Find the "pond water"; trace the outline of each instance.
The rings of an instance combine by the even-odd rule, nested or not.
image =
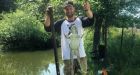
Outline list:
[[[53,50],[49,50],[45,51],[41,51],[27,52],[4,52],[6,53],[0,52],[0,75],[56,75],[56,71],[54,59]],[[60,69],[60,75],[64,75],[63,72],[63,68],[64,66],[61,59],[60,48],[58,52],[59,59]]]

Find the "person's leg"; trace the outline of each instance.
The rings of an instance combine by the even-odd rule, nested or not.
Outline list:
[[[64,75],[74,75],[70,73],[72,73],[72,70],[71,67],[72,69],[71,65],[72,67],[71,62],[70,60],[64,60]]]
[[[85,57],[81,58],[80,57],[80,62],[82,75],[87,75],[87,58]]]

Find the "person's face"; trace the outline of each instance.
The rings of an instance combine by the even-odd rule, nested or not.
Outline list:
[[[65,15],[69,18],[73,17],[75,12],[75,8],[74,7],[69,5],[70,6],[65,7],[64,10]]]

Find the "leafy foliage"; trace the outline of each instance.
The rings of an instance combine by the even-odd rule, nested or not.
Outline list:
[[[0,29],[0,41],[2,41],[4,45],[5,43],[6,48],[19,48],[17,47],[27,49],[31,47],[32,48],[39,48],[44,47],[46,46],[47,48],[46,43],[50,36],[48,33],[46,33],[43,27],[43,25],[40,21],[36,19],[36,17],[26,13],[22,11],[17,10],[16,12],[8,14],[5,15],[3,20],[1,20]]]
[[[1,0],[0,3],[0,32],[0,43],[2,43],[4,48],[16,49],[19,48],[23,49],[42,48],[47,48],[51,47],[50,40],[50,36],[51,34],[44,31],[43,25],[41,21],[44,19],[44,14],[46,9],[50,4],[53,6],[54,10],[54,15],[55,21],[59,19],[64,18],[63,7],[63,2],[66,0]],[[140,50],[140,35],[138,31],[136,35],[134,38],[129,30],[125,30],[125,34],[124,36],[125,38],[123,44],[123,48],[121,52],[120,49],[120,44],[121,30],[119,29],[123,27],[127,28],[136,26],[136,27],[140,28],[140,18],[138,14],[140,9],[139,10],[140,4],[140,0],[87,0],[89,1],[91,5],[91,9],[93,10],[95,14],[99,15],[100,18],[104,19],[106,24],[104,25],[110,26],[121,27],[118,28],[111,27],[109,32],[108,41],[108,52],[110,63],[114,65],[114,69],[111,70],[113,71],[111,75],[130,75],[135,74],[133,75],[138,75],[140,63],[139,57],[138,57],[140,53],[139,48]],[[94,43],[93,38],[93,33],[94,32],[87,29],[84,36],[86,36],[85,39],[85,49],[88,54],[92,49],[93,48],[92,44]],[[84,15],[85,13],[82,8],[83,0],[74,0],[77,11],[76,15]],[[87,63],[93,64],[90,58],[89,58]],[[2,12],[4,11],[12,12],[10,13]],[[94,67],[90,66],[91,71]],[[101,21],[98,21],[98,23],[101,23]],[[15,10],[17,11],[12,11],[10,10]],[[89,57],[90,57],[89,53],[88,56]]]
[[[134,74],[138,75],[139,69],[138,69],[140,65],[139,66],[140,60],[138,58],[140,57],[138,56],[140,53],[138,50],[140,49],[140,44],[139,39],[140,41],[139,29],[137,29],[137,31],[133,32],[136,34],[134,34],[130,31],[132,30],[131,28],[125,29],[125,33],[124,36],[125,38],[123,42],[123,48],[120,52],[120,44],[121,32],[121,28],[119,28],[111,27],[109,31],[108,42],[109,43],[108,46],[107,55],[109,63],[107,64],[109,65],[113,64],[113,68],[110,70],[109,74],[114,75],[124,75],[128,74],[129,75]],[[94,33],[88,29],[86,29],[86,32],[87,34],[85,38],[85,49],[88,57],[89,69],[90,67],[89,72],[89,73],[93,74],[93,72],[92,72],[95,67],[92,65],[94,65],[91,59],[91,57],[90,53],[92,50],[93,45],[92,45],[94,41],[92,43],[93,37],[94,36],[90,36]]]
[[[13,12],[16,8],[16,6],[13,0],[0,0],[0,13],[4,12],[4,11],[8,12],[12,10]]]

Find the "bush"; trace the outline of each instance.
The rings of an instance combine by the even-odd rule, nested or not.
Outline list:
[[[1,22],[0,25],[0,41],[4,44],[4,48],[11,49],[15,49],[19,48],[22,49],[26,49],[39,48],[50,47],[48,46],[47,45],[47,41],[49,40],[50,36],[50,34],[45,32],[43,24],[38,20],[37,20],[35,16],[29,14],[22,11],[16,10],[18,11],[8,14],[4,15],[3,21],[2,19],[0,22]]]

